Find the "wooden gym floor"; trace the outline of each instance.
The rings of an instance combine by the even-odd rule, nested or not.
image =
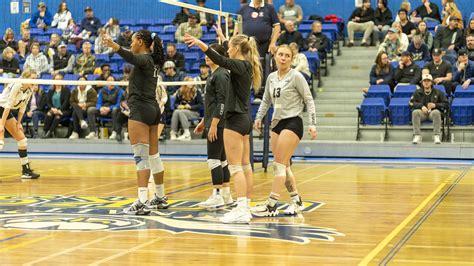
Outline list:
[[[265,219],[254,219],[251,225],[222,225],[216,221],[223,212],[210,212],[197,208],[195,204],[209,195],[209,174],[205,162],[165,161],[166,173],[166,190],[172,204],[169,210],[155,213],[147,217],[126,216],[120,213],[121,209],[135,199],[136,193],[133,162],[129,160],[71,159],[33,159],[32,167],[43,175],[39,180],[21,181],[18,176],[19,163],[17,159],[1,158],[0,163],[0,265],[24,264],[29,265],[128,265],[194,265],[358,265],[392,264],[397,265],[474,265],[474,259],[474,173],[469,163],[459,164],[424,162],[368,163],[330,162],[295,163],[294,169],[300,193],[305,201],[305,213],[297,217],[280,217]],[[265,199],[271,188],[272,174],[257,170],[255,177],[254,203]],[[287,193],[282,193],[284,204],[288,199]]]

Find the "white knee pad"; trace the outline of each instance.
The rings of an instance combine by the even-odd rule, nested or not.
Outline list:
[[[244,172],[248,170],[251,170],[252,168],[251,164],[247,164],[242,166]]]
[[[19,147],[27,147],[27,138],[25,138],[19,141],[17,141],[18,148]]]
[[[286,178],[286,165],[279,163],[274,161],[273,164],[273,168],[274,176],[285,176]]]
[[[286,176],[290,177],[288,176],[294,176],[293,171],[292,173],[291,167],[287,167],[286,170]]]
[[[209,170],[212,170],[220,166],[222,166],[221,163],[221,161],[216,159],[208,159],[207,162]]]
[[[231,176],[235,176],[233,175],[239,172],[242,172],[243,170],[242,166],[240,165],[229,165],[228,168]]]
[[[151,155],[149,159],[150,165],[151,173],[154,174],[160,173],[164,171],[164,167],[159,153],[156,153],[158,154]]]
[[[146,170],[150,169],[149,154],[149,145],[147,144],[139,143],[134,145],[133,144],[133,149],[135,162],[136,164],[136,168],[138,171],[142,170]]]
[[[222,168],[223,168],[229,165],[228,164],[227,160],[226,159],[225,161],[221,161],[221,164]]]

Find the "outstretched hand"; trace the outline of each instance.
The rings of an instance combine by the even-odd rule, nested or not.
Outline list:
[[[200,40],[194,37],[187,33],[184,36],[183,41],[189,46],[187,47],[197,46],[199,44]]]
[[[311,140],[315,140],[317,137],[317,132],[316,127],[312,127],[314,126],[310,127],[309,126],[308,132],[309,130],[309,135],[311,136]]]
[[[219,39],[223,42],[226,40],[225,34],[224,36],[221,26],[222,25],[216,24],[218,25],[214,25],[213,27],[216,31],[216,33]]]
[[[110,36],[108,35],[104,35],[103,39],[104,45],[110,48],[112,48],[114,52],[118,51],[120,49],[120,45],[114,42]]]

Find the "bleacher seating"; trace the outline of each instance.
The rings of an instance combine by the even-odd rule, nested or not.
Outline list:
[[[410,98],[394,98],[390,100],[389,110],[389,114],[390,124],[393,125],[408,125],[411,121],[411,113],[409,105],[409,102]]]
[[[396,88],[394,94],[393,92],[393,97],[396,98],[398,98],[411,97],[415,91],[416,91],[417,87],[416,85],[398,85]]]
[[[390,88],[388,85],[371,85],[366,96],[368,98],[383,98],[385,103],[387,106],[389,105],[391,96],[392,96]]]
[[[474,98],[454,98],[451,107],[451,113],[452,121],[454,125],[464,126],[471,125],[474,123],[473,117],[474,113]]]

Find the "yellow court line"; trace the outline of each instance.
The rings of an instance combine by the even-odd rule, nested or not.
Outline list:
[[[51,238],[54,236],[52,235],[47,235],[45,236],[29,240],[15,245],[8,246],[4,248],[1,248],[0,251],[1,252],[9,251],[14,249],[26,246],[30,244],[32,244],[46,239]]]
[[[361,266],[366,265],[374,259],[400,232],[402,230],[410,223],[412,219],[416,217],[421,210],[451,181],[455,175],[455,173],[453,173],[432,192],[424,201],[420,203],[417,208],[412,211],[409,216],[408,216],[388,235],[367,255],[362,259],[358,265]]]

